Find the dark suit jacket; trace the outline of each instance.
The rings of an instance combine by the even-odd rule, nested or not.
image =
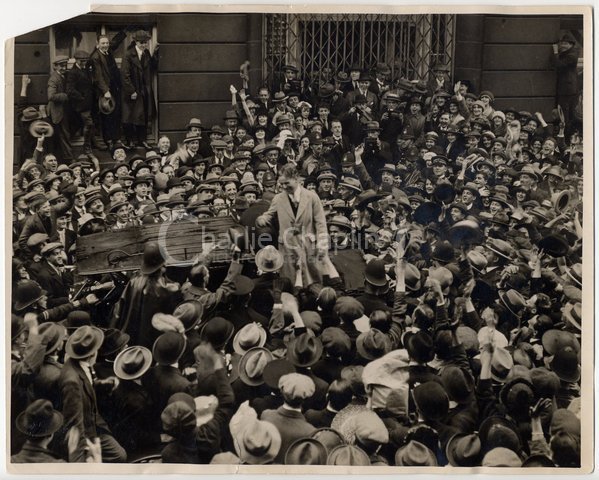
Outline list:
[[[32,444],[27,441],[20,452],[11,457],[11,463],[63,463],[66,461],[59,458],[50,450]]]
[[[333,419],[335,417],[336,413],[329,410],[325,408],[321,410],[308,410],[305,414],[306,420],[312,425],[317,428],[330,427]]]
[[[75,458],[83,458],[86,437],[90,439],[99,436],[98,428],[109,432],[108,426],[98,411],[94,388],[77,360],[69,359],[64,364],[58,383],[61,395],[62,411],[64,422],[61,431],[65,436],[69,429],[74,426],[80,431],[81,437]]]
[[[275,425],[281,434],[281,447],[274,463],[283,464],[288,447],[296,440],[305,437],[309,437],[316,429],[314,426],[307,422],[303,414],[297,411],[288,409],[282,406],[275,410],[265,410],[260,417],[261,420],[267,421]]]
[[[18,240],[20,249],[28,255],[30,255],[29,249],[27,246],[27,241],[34,233],[45,233],[50,237],[49,241],[51,242],[56,241],[56,227],[55,216],[54,212],[50,218],[43,218],[37,213],[26,218]]]
[[[155,410],[159,417],[167,404],[169,397],[175,393],[184,392],[188,390],[190,383],[182,374],[178,369],[171,366],[159,365],[154,365],[143,378],[142,383],[147,390]]]
[[[113,407],[110,416],[107,420],[116,440],[123,446],[128,453],[139,451],[142,447],[160,444],[160,419],[149,415],[153,410],[149,394],[145,388],[133,381],[126,381],[122,380],[112,394],[111,399]]]
[[[154,117],[156,110],[152,82],[152,74],[157,70],[158,60],[156,53],[151,56],[147,50],[144,51],[140,61],[135,46],[130,46],[127,50],[122,62],[123,94],[123,123],[127,123],[145,126],[149,118]],[[137,93],[137,97],[135,100],[131,99],[132,93]]]
[[[126,37],[126,33],[123,30],[114,36],[111,42],[108,53],[104,55],[97,49],[91,53],[88,63],[91,68],[94,88],[97,98],[110,91],[118,106],[121,102],[121,91],[122,87],[120,70],[117,65],[112,52],[118,48],[118,47]]]
[[[72,69],[66,73],[66,90],[72,109],[76,112],[82,112],[91,111],[93,104],[93,87],[90,70],[87,68],[81,69],[75,64]]]
[[[47,291],[48,301],[48,306],[50,308],[69,302],[69,291],[73,283],[72,273],[68,272],[59,273],[54,270],[53,267],[44,260],[42,262],[36,279],[42,288]]]

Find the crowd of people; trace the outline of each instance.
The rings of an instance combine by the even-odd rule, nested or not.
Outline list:
[[[580,395],[582,252],[582,124],[574,108],[558,105],[551,118],[517,108],[496,109],[493,91],[475,91],[467,79],[451,79],[446,66],[434,65],[427,82],[391,78],[388,65],[356,66],[309,81],[295,65],[286,65],[272,84],[251,88],[242,70],[243,88],[230,87],[232,102],[220,125],[205,126],[199,117],[187,120],[187,137],[177,146],[165,135],[149,146],[144,129],[153,109],[149,78],[158,56],[147,53],[148,33],[137,32],[120,72],[113,60],[110,46],[123,40],[100,36],[94,53],[78,52],[72,69],[65,72],[66,59],[56,59],[48,123],[34,106],[21,110],[23,160],[13,178],[13,223],[10,439],[12,462],[150,462],[202,464],[249,464],[536,467],[578,467],[581,448]],[[93,289],[76,292],[77,238],[171,222],[202,222],[223,216],[264,235],[249,244],[230,242],[231,260],[219,277],[210,249],[199,254],[182,279],[171,276],[163,244],[147,242],[137,272],[118,272],[124,287],[114,297],[115,276],[95,275]],[[57,112],[68,107],[80,111],[86,139],[82,155],[74,159],[67,129]],[[559,41],[554,54],[558,77],[576,74],[577,43],[569,33]],[[113,161],[100,164],[91,145],[96,123],[101,129]],[[357,253],[355,265],[343,269],[336,258],[347,250]],[[349,288],[346,276],[359,271],[361,288]],[[124,144],[119,141],[122,121],[128,133]]]

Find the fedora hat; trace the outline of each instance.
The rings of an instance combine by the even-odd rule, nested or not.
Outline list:
[[[22,112],[22,114],[20,118],[20,121],[24,122],[28,122],[40,119],[42,118],[41,114],[37,108],[30,106],[31,107],[26,107]]]
[[[264,272],[275,272],[281,269],[284,261],[283,256],[274,246],[268,245],[259,251],[256,255],[255,262],[258,269]]]
[[[451,437],[447,443],[446,450],[446,456],[450,464],[451,465],[457,467],[471,467],[480,465],[481,459],[481,441],[478,435],[474,433],[470,434],[464,433],[457,433]]]
[[[204,312],[203,304],[197,301],[191,300],[186,300],[178,305],[173,312],[173,316],[177,317],[183,324],[186,332],[188,332],[198,325],[202,319],[202,316]]]
[[[528,409],[532,404],[535,397],[533,384],[529,380],[522,378],[515,378],[504,385],[500,391],[500,400],[510,414],[521,409]]]
[[[243,383],[249,386],[258,386],[263,384],[264,380],[263,376],[266,365],[274,359],[272,353],[267,349],[261,346],[253,347],[243,354],[238,366],[239,376]]]
[[[77,359],[81,359],[89,357],[99,350],[104,340],[104,332],[99,328],[92,326],[82,326],[77,329],[68,339],[65,349],[65,351],[70,358]]]
[[[104,331],[104,339],[102,344],[98,352],[98,356],[106,358],[115,353],[120,351],[130,340],[130,336],[127,334],[117,329],[110,328],[105,330]]]
[[[509,352],[509,351],[502,347],[495,346],[491,360],[491,375],[492,379],[500,383],[505,383],[510,372],[514,365],[513,358]]]
[[[145,246],[141,265],[140,272],[145,275],[149,275],[155,272],[165,265],[166,262],[163,256],[161,248],[157,242],[148,242]]]
[[[42,120],[34,120],[29,127],[29,132],[33,137],[38,138],[43,135],[46,137],[53,137],[54,129],[52,125],[46,121]]]
[[[280,103],[286,101],[288,97],[286,96],[284,92],[280,91],[281,92],[276,92],[273,96],[273,100],[272,98],[273,103]]]
[[[297,367],[308,367],[314,365],[321,357],[323,350],[323,346],[321,340],[307,331],[306,333],[301,334],[292,340],[287,347],[287,358],[291,363]]]
[[[405,270],[404,274],[405,278],[405,283],[408,290],[412,291],[416,291],[420,290],[421,286],[422,286],[420,270],[413,264],[409,263],[405,263]]]
[[[46,340],[46,355],[55,352],[61,344],[61,342],[67,338],[67,331],[65,327],[59,323],[49,322],[44,322],[38,326],[38,332],[42,339]]]
[[[380,259],[376,258],[369,261],[366,266],[364,274],[365,280],[370,284],[377,287],[384,287],[388,285],[388,283],[385,271],[385,261]]]
[[[437,243],[432,253],[432,259],[441,262],[445,263],[449,263],[453,261],[455,257],[455,253],[454,248],[450,242],[444,240]]]
[[[515,316],[519,316],[521,311],[526,307],[526,301],[524,297],[517,290],[511,289],[506,292],[500,291],[499,294],[499,299],[502,304]]]
[[[578,302],[574,305],[568,304],[564,309],[563,314],[563,318],[566,320],[567,324],[574,328],[577,332],[581,332],[581,324],[582,320],[581,315],[581,304],[582,303]]]
[[[98,100],[98,108],[101,113],[105,115],[109,115],[113,113],[116,107],[116,103],[113,97],[108,98],[101,96]]]
[[[327,465],[352,466],[370,466],[370,460],[367,453],[356,445],[339,445],[330,451],[327,458]]]
[[[267,421],[253,420],[247,424],[240,435],[239,450],[239,456],[244,463],[258,465],[270,463],[276,458],[280,450],[282,441],[281,436],[276,426]]]
[[[192,127],[195,127],[202,128],[202,124],[201,119],[195,117],[190,119],[185,128],[188,130]]]
[[[236,353],[243,355],[251,349],[265,346],[267,334],[261,324],[255,323],[251,323],[242,327],[236,334],[233,340],[233,348]]]
[[[25,309],[41,299],[47,292],[41,288],[41,286],[36,282],[32,280],[26,280],[20,283],[19,283],[15,291],[14,296],[15,301],[13,306],[15,311],[20,311]]]
[[[231,322],[222,317],[214,317],[203,325],[200,331],[200,337],[205,341],[211,344],[216,351],[223,349],[229,341],[234,332],[234,327]]]
[[[185,349],[187,342],[186,337],[178,332],[169,331],[160,335],[155,341],[152,348],[153,359],[160,365],[171,365],[175,363],[179,360]]]
[[[284,463],[287,465],[326,465],[327,459],[327,449],[321,442],[313,438],[300,438],[293,442],[289,447],[286,453]]]
[[[331,451],[338,446],[343,445],[345,441],[342,435],[336,430],[332,428],[328,427],[324,427],[318,429],[312,433],[311,438],[315,439],[325,446],[327,453]]]
[[[125,349],[117,355],[113,367],[115,375],[122,380],[132,380],[142,377],[152,364],[152,353],[146,347],[140,346],[132,346]]]
[[[356,348],[359,355],[366,360],[374,360],[383,356],[392,350],[391,339],[384,333],[377,329],[371,328],[369,331],[361,333],[356,340]]]
[[[412,440],[404,446],[398,449],[395,455],[395,466],[437,466],[438,464],[434,452],[423,444],[415,440]]]
[[[493,238],[488,238],[486,242],[483,245],[483,246],[497,255],[507,260],[512,260],[514,249],[510,243],[504,240]]]
[[[58,411],[53,409],[52,403],[48,400],[44,399],[36,399],[16,418],[16,427],[22,433],[31,438],[40,438],[49,436],[58,431],[63,424],[64,420],[63,415]]]
[[[351,232],[352,228],[351,223],[349,219],[343,215],[335,215],[327,222],[329,226],[335,225],[336,226],[344,229]]]
[[[562,213],[569,204],[571,199],[571,195],[568,190],[564,190],[557,193],[552,194],[551,201],[555,209],[558,213]]]
[[[560,348],[549,362],[549,366],[553,372],[555,372],[561,380],[572,383],[576,382],[580,379],[581,371],[578,358],[578,354],[575,349],[570,346],[566,346],[561,348]]]

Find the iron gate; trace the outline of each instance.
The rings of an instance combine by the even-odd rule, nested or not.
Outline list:
[[[308,78],[315,79],[326,67],[334,71],[348,71],[351,65],[358,64],[367,69],[373,69],[377,63],[385,63],[392,69],[392,78],[407,78],[411,80],[426,80],[431,66],[436,63],[452,66],[454,46],[455,15],[313,14],[265,14],[263,51],[264,67],[264,80],[270,84],[274,76],[284,64],[290,63],[299,67]]]

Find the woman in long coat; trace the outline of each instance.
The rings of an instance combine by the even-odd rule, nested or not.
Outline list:
[[[139,31],[132,36],[134,40],[127,50],[122,62],[123,88],[123,124],[127,143],[131,144],[135,138],[137,145],[150,148],[146,141],[146,129],[148,121],[156,115],[156,108],[152,83],[152,76],[158,66],[158,45],[151,56],[148,50],[149,32]]]

